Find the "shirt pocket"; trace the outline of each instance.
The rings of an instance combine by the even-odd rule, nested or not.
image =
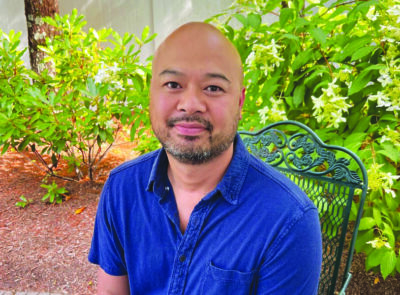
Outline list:
[[[239,295],[242,294],[253,294],[255,285],[256,271],[244,272],[239,271],[235,270],[228,270],[217,267],[211,262],[208,267],[203,281],[202,294],[214,295],[235,294]]]

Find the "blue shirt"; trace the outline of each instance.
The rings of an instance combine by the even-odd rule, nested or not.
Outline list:
[[[223,178],[214,190],[208,194],[195,206],[184,234],[180,232],[178,212],[172,188],[167,176],[168,159],[164,150],[157,150],[126,163],[112,171],[103,189],[98,209],[89,260],[111,275],[128,275],[132,294],[219,294],[316,294],[322,259],[320,228],[317,209],[298,187],[274,169],[249,154],[238,135],[232,160]]]

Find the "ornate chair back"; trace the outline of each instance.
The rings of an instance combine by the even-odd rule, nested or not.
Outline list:
[[[343,294],[347,287],[351,278],[350,268],[356,239],[367,189],[367,175],[364,165],[354,153],[343,147],[327,145],[308,127],[298,122],[292,121],[282,121],[268,126],[257,132],[240,131],[239,133],[250,153],[282,172],[299,186],[315,204],[319,211],[323,242],[323,260],[319,285],[319,294],[334,294],[336,290]],[[354,223],[349,227],[350,217],[354,218]]]

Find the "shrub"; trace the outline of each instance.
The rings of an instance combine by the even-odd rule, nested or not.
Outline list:
[[[148,59],[143,66],[138,59],[142,46],[152,40],[156,35],[149,36],[149,27],[144,28],[141,38],[126,33],[123,37],[111,29],[95,30],[91,27],[86,34],[82,29],[86,23],[83,16],[78,16],[77,11],[73,10],[72,14],[63,16],[56,15],[54,19],[48,17],[43,20],[51,25],[57,33],[53,38],[46,38],[46,45],[39,48],[48,55],[42,62],[50,65],[50,69],[46,69],[39,75],[25,68],[21,61],[22,51],[17,50],[19,35],[12,32],[8,35],[2,33],[2,51],[5,57],[0,60],[1,73],[0,92],[0,134],[4,134],[1,138],[0,144],[4,153],[10,145],[22,152],[27,146],[40,160],[49,175],[56,176],[55,170],[61,157],[67,160],[69,165],[76,172],[76,178],[81,179],[86,173],[92,181],[98,163],[104,158],[124,126],[130,126],[132,139],[142,121],[148,125],[148,86],[150,74]],[[51,154],[51,163],[47,163],[43,154]]]
[[[367,253],[366,268],[380,269],[384,278],[395,271],[400,272],[400,214],[398,210],[400,203],[399,163],[400,159],[400,125],[398,116],[400,111],[400,5],[399,0],[369,1],[304,1],[298,0],[285,2],[287,7],[281,7],[281,1],[268,1],[262,0],[250,1],[242,0],[236,2],[229,11],[212,19],[237,47],[244,63],[245,83],[247,87],[247,99],[240,128],[249,130],[262,128],[263,124],[290,118],[302,122],[312,127],[325,142],[346,147],[358,154],[367,167],[370,181],[367,199],[355,250]],[[263,20],[272,15],[277,20],[267,23]],[[356,199],[352,210],[357,210],[358,203]]]

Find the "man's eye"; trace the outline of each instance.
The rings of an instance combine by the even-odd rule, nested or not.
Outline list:
[[[206,89],[206,90],[210,92],[215,92],[222,91],[224,90],[220,87],[215,85],[209,85],[211,86],[207,86]]]
[[[168,82],[163,85],[166,85],[168,88],[173,89],[178,89],[182,87],[176,82]]]

